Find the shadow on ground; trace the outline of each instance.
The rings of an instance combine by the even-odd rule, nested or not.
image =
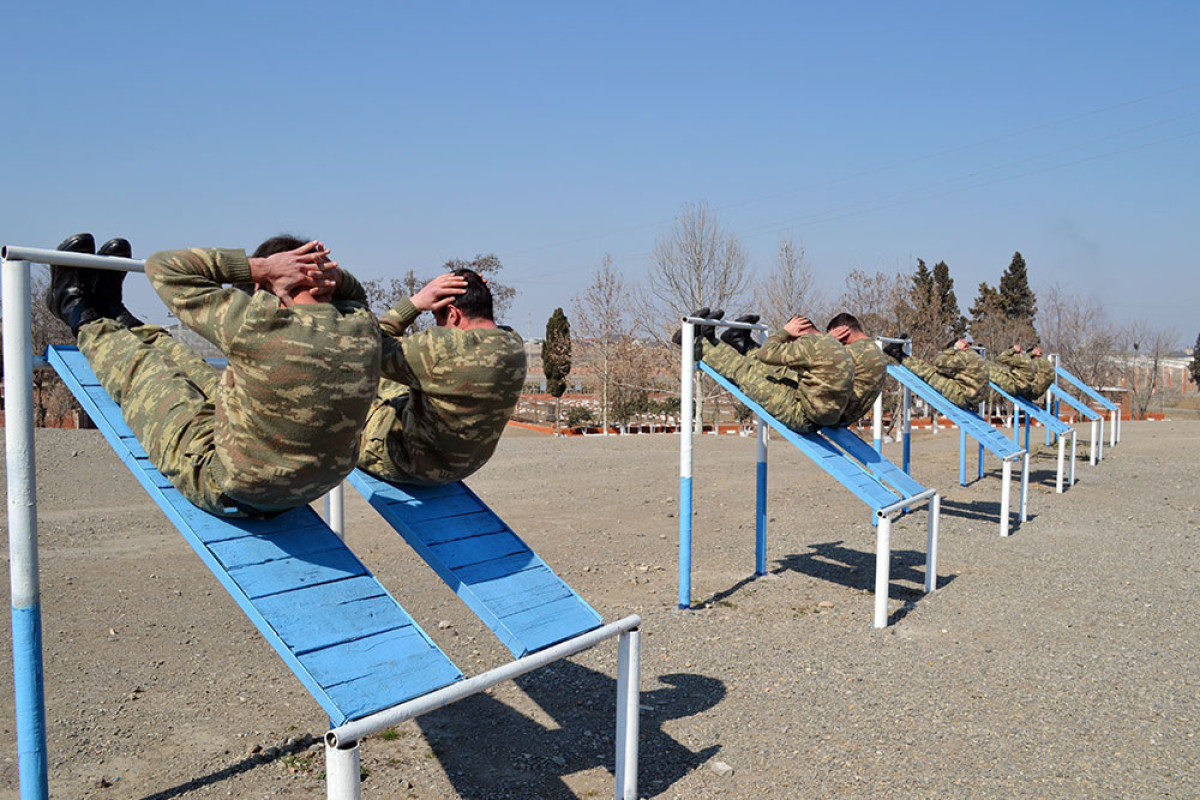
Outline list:
[[[516,683],[558,727],[548,727],[486,695],[477,695],[417,719],[423,733],[458,794],[471,800],[499,800],[503,798],[576,798],[564,777],[598,767],[613,773],[615,758],[616,681],[609,676],[564,660],[516,679]],[[638,797],[651,797],[661,794],[694,769],[711,759],[721,748],[715,744],[694,752],[663,731],[664,722],[696,715],[718,704],[727,692],[717,679],[695,674],[667,674],[657,680],[669,686],[641,694]],[[609,784],[601,795],[613,791]]]

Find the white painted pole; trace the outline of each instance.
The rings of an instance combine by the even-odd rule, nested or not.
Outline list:
[[[1099,457],[1098,452],[1098,447],[1102,442],[1102,424],[1099,419],[1091,420],[1090,431],[1089,462],[1091,466],[1096,466]],[[1100,426],[1099,438],[1098,435],[1098,423]]]
[[[1058,436],[1058,463],[1056,477],[1056,493],[1062,494],[1063,490],[1063,484],[1065,461],[1065,436]],[[1072,431],[1072,439],[1074,435]]]
[[[335,747],[325,743],[326,793],[327,800],[361,800],[360,748],[357,741],[346,747]]]
[[[873,446],[877,453],[882,454],[883,418],[883,393],[881,390],[874,400],[872,414]],[[875,343],[882,350],[884,343],[880,338],[876,338]]]
[[[692,478],[693,474],[693,403],[695,362],[694,357],[694,325],[684,320],[682,327],[680,418],[679,434],[680,438],[680,482],[678,608],[689,608],[691,592],[691,564],[693,504]]]
[[[888,617],[887,608],[889,589],[890,563],[891,521],[890,516],[880,515],[878,520],[877,531],[877,543],[874,612],[874,627],[878,629],[886,627]]]
[[[37,535],[36,479],[34,432],[32,328],[30,302],[30,264],[24,260],[8,260],[7,247],[2,264],[3,340],[4,371],[6,472],[14,686],[19,785],[22,800],[43,800],[48,797],[48,778]]]
[[[1000,518],[1001,537],[1009,536],[1010,521],[1009,519],[1010,513],[1011,478],[1012,476],[1012,461],[1007,459],[1002,462],[1002,484]]]
[[[1022,471],[1019,521],[1023,523],[1027,521],[1030,477],[1030,465],[1031,461],[1029,452],[1025,450],[1022,460]]]
[[[873,445],[876,452],[881,454],[882,450],[883,422],[882,423],[883,409],[883,392],[881,391],[874,401],[872,414],[873,418],[872,428],[873,432]]]
[[[1069,463],[1070,464],[1068,480],[1068,486],[1073,486],[1075,482],[1075,472],[1076,450],[1077,441],[1076,440],[1076,431],[1072,428],[1071,435],[1070,460]]]
[[[339,539],[345,540],[344,517],[344,484],[340,484],[325,495],[325,518],[328,525]]]
[[[616,729],[615,782],[614,797],[618,800],[637,800],[639,739],[640,667],[640,629],[635,629],[620,634],[618,642],[617,714]]]
[[[1110,411],[1111,422],[1110,423],[1110,446],[1114,446],[1119,441],[1121,417],[1119,408]]]
[[[926,563],[925,588],[926,594],[935,591],[937,587],[937,557],[939,533],[940,511],[940,497],[936,492],[930,499],[928,508],[927,559]]]

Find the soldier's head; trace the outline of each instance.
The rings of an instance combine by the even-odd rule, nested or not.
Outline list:
[[[269,238],[261,243],[250,256],[254,258],[265,258],[278,253],[294,250],[308,243],[312,239],[302,239],[290,234],[281,234]]]
[[[828,323],[826,332],[844,345],[867,337],[856,317],[848,312],[841,312],[833,317]]]
[[[442,326],[464,328],[485,326],[490,328],[494,323],[494,310],[493,297],[490,289],[479,273],[467,268],[454,269],[451,274],[464,278],[467,283],[465,292],[457,297],[449,304],[434,312],[437,325]]]

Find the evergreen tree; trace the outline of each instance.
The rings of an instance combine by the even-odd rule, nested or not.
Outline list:
[[[939,316],[948,336],[959,337],[965,334],[967,326],[966,318],[962,315],[954,288],[954,282],[949,273],[949,268],[945,261],[938,261],[933,270],[933,283],[938,301]]]
[[[1029,286],[1026,262],[1019,251],[1014,254],[1009,266],[1000,278],[999,288],[1000,306],[1008,320],[1028,320],[1030,327],[1036,314],[1036,296]]]
[[[937,263],[931,272],[923,259],[918,259],[918,265],[911,278],[911,285],[902,304],[901,314],[904,324],[914,342],[914,354],[927,358],[942,348],[949,339],[959,337],[965,332],[966,322],[960,311],[948,265],[943,261]]]
[[[561,307],[554,310],[547,323],[546,334],[541,351],[544,374],[546,378],[548,393],[557,399],[555,418],[555,426],[557,427],[561,405],[561,398],[567,389],[566,379],[571,370],[571,349],[570,326],[568,319]]]
[[[1196,344],[1193,350],[1193,359],[1189,368],[1192,382],[1200,387],[1200,334],[1198,334]]]

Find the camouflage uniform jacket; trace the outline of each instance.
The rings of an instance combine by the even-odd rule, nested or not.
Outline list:
[[[1056,373],[1054,364],[1048,359],[1042,356],[1032,358],[1035,374],[1030,397],[1034,400],[1043,396],[1055,381]]]
[[[854,362],[848,350],[829,334],[817,333],[805,334],[794,339],[785,331],[778,331],[767,338],[755,352],[762,363],[786,368],[797,384],[796,398],[806,419],[815,427],[836,425],[852,395],[854,380]]]
[[[990,367],[990,380],[1006,392],[1023,397],[1030,397],[1035,376],[1035,370],[1032,360],[1028,355],[1013,348],[1009,348],[998,356],[995,361]]]
[[[267,512],[305,505],[339,484],[354,468],[358,454],[358,436],[377,390],[380,366],[380,334],[375,318],[361,302],[342,299],[359,284],[347,274],[333,302],[285,307],[269,292],[248,293],[222,284],[251,282],[249,262],[243,250],[191,249],[155,253],[146,260],[146,272],[156,291],[178,319],[220,348],[228,360],[212,399],[215,417],[212,468],[216,482],[233,501]]]
[[[500,328],[480,328],[465,330],[439,326],[408,336],[401,335],[421,314],[406,297],[379,319],[383,334],[382,380],[378,397],[362,436],[360,468],[394,482],[440,484],[460,480],[478,470],[490,458],[518,400],[526,378],[526,360],[523,342],[518,333]]]
[[[861,338],[845,346],[853,359],[854,367],[854,378],[852,394],[837,425],[844,427],[855,424],[869,411],[882,390],[886,376],[886,359],[879,347],[871,338]]]

